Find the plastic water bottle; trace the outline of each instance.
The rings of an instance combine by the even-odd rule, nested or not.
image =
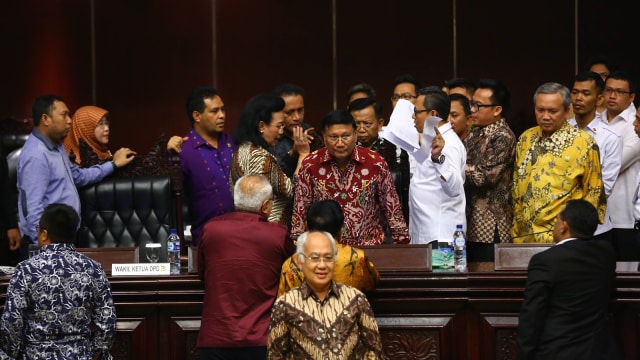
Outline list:
[[[458,272],[466,272],[467,270],[466,242],[466,238],[464,230],[462,224],[458,224],[454,233],[453,232],[454,258],[454,270]]]
[[[170,275],[180,275],[180,239],[177,233],[176,229],[171,229],[169,235],[167,239],[167,251],[168,261],[170,264]]]

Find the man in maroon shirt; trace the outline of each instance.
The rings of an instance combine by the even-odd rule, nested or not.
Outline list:
[[[202,318],[197,344],[201,355],[200,359],[265,359],[271,308],[275,300],[278,289],[281,265],[296,250],[288,235],[287,227],[281,224],[266,221],[271,209],[270,199],[274,196],[269,180],[260,175],[245,175],[236,182],[234,189],[235,211],[211,219],[203,228],[198,254],[198,271],[205,284],[205,293]]]

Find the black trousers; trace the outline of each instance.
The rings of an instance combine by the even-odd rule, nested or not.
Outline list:
[[[487,243],[475,242],[467,241],[466,245],[467,247],[467,262],[494,262],[495,260],[494,244],[500,242],[499,234],[497,226],[494,229],[493,243]]]

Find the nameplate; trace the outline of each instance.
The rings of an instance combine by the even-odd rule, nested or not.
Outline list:
[[[114,263],[112,265],[112,269],[111,276],[128,276],[133,275],[137,276],[160,275],[170,275],[170,263],[122,263],[118,264]]]

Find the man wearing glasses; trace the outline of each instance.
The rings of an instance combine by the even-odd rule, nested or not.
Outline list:
[[[403,216],[399,199],[387,163],[378,153],[356,145],[356,126],[353,116],[345,110],[335,110],[330,112],[323,118],[322,125],[325,147],[307,156],[303,161],[298,174],[291,232],[294,239],[306,230],[304,218],[307,209],[315,202],[326,199],[334,199],[340,203],[345,214],[345,223],[341,243],[353,246],[362,245],[378,245],[383,243],[385,238],[384,227],[388,226],[394,243],[409,243],[408,230]],[[382,223],[382,212],[387,224]]]
[[[394,90],[392,96],[391,95],[392,110],[394,109],[399,99],[403,99],[409,101],[415,105],[418,96],[418,91],[421,87],[417,79],[413,76],[409,74],[402,74],[404,75],[397,76],[394,81]],[[408,157],[409,169],[409,177],[411,177],[415,170],[417,163],[414,158],[404,154],[398,148],[397,154],[397,158],[401,159],[404,155]]]
[[[449,96],[438,86],[431,86],[420,89],[413,116],[415,127],[421,138],[428,118],[432,116],[440,118],[433,141],[428,144],[422,139],[420,151],[430,158],[419,164],[411,180],[409,201],[410,213],[409,227],[412,244],[425,244],[432,243],[435,248],[439,242],[451,242],[453,233],[457,224],[462,224],[466,229],[464,183],[465,173],[466,151],[462,142],[448,121],[448,117],[451,106]]]
[[[305,279],[302,285],[291,290],[277,300],[272,309],[268,343],[267,359],[384,359],[380,336],[374,314],[366,297],[362,292],[352,287],[338,283],[333,280],[337,247],[332,235],[326,232],[311,231],[302,233],[298,239],[296,254],[301,264]]]
[[[635,98],[635,85],[629,73],[622,71],[614,71],[606,78],[604,93],[606,110],[602,113],[602,120],[606,123],[616,132],[622,136],[623,147],[622,152],[622,162],[619,174],[607,203],[613,225],[612,240],[618,256],[618,261],[640,261],[640,254],[635,243],[636,230],[634,229],[633,200],[639,180],[640,164],[640,139],[635,135],[633,123],[635,118],[636,109],[633,102]]]
[[[417,97],[418,89],[420,89],[420,84],[416,78],[409,74],[405,74],[399,76],[395,78],[394,83],[394,88],[392,96],[391,95],[392,108],[394,108],[398,100],[401,99],[407,100],[415,104]]]
[[[498,80],[490,79],[481,79],[470,103],[472,128],[465,142],[467,157],[465,176],[465,191],[467,198],[466,208],[467,224],[467,251],[468,261],[494,261],[494,243],[503,243],[510,242],[509,230],[512,222],[511,187],[516,137],[504,118],[510,107],[510,94],[506,86]]]

